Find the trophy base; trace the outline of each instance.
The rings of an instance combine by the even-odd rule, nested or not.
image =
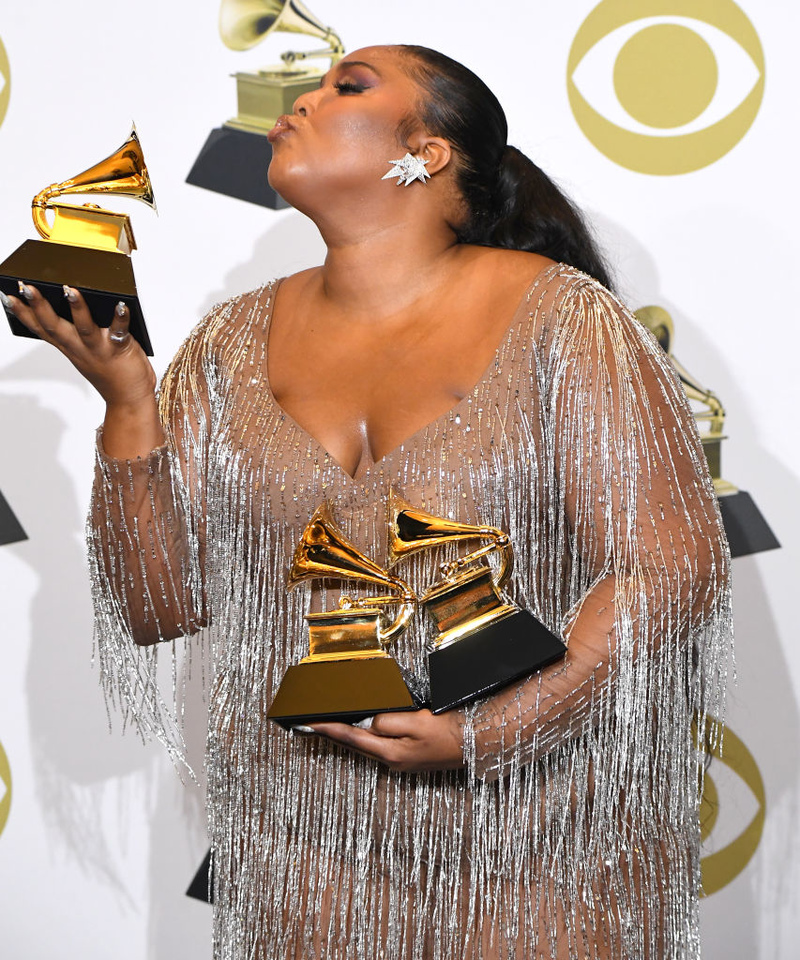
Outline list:
[[[221,194],[273,209],[285,209],[290,205],[269,186],[267,172],[272,155],[271,145],[265,134],[246,131],[225,126],[212,130],[186,179],[187,183]]]
[[[398,664],[390,656],[361,659],[346,659],[300,663],[288,669],[266,716],[285,728],[317,722],[331,721],[354,723],[374,714],[389,711],[412,711],[420,708],[406,685]]]
[[[2,493],[0,493],[0,546],[26,540],[28,537]]]
[[[139,343],[147,356],[152,356],[153,352],[138,298],[131,261],[126,254],[46,241],[27,240],[7,259],[0,265],[0,288],[4,293],[18,297],[18,279],[32,283],[62,318],[70,320],[69,305],[63,294],[63,285],[68,284],[79,289],[84,298],[96,324],[101,327],[110,327],[118,301],[124,301],[130,310],[130,333]],[[38,335],[32,332],[10,313],[6,311],[12,334],[38,340]]]
[[[735,493],[724,495],[718,497],[722,520],[733,558],[744,556],[777,548],[781,546],[759,509],[748,493],[743,490]]]
[[[528,675],[560,659],[567,652],[565,644],[527,611],[519,610],[443,648],[434,650],[428,657],[431,691],[431,710],[437,714],[485,696],[521,677]]]

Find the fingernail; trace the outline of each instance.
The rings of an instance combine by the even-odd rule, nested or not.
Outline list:
[[[303,734],[313,734],[316,732],[312,727],[305,725],[295,725],[291,728],[293,732]]]
[[[127,309],[126,305],[123,301],[119,301],[116,306],[115,312],[118,317],[124,317]]]
[[[77,291],[65,284],[63,287],[63,293],[65,298],[71,303],[77,302]]]
[[[0,302],[2,305],[8,312],[13,314],[13,308],[9,299],[6,294],[0,291]]]
[[[17,282],[20,295],[26,299],[30,301],[33,297],[33,290],[25,284],[21,280]]]

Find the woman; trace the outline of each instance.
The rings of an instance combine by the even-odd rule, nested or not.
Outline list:
[[[270,182],[289,202],[314,220],[328,245],[326,263],[217,306],[182,346],[155,400],[153,371],[128,333],[124,308],[106,331],[94,326],[78,291],[68,289],[75,327],[57,319],[33,287],[11,303],[21,320],[64,352],[106,399],[90,533],[97,630],[109,693],[177,750],[181,732],[152,682],[155,642],[205,630],[211,667],[208,756],[210,820],[216,876],[215,956],[229,958],[669,958],[698,956],[698,763],[691,740],[690,719],[717,707],[729,628],[726,547],[700,444],[682,390],[659,348],[597,280],[606,274],[581,221],[545,176],[506,142],[506,120],[493,94],[464,67],[423,47],[372,47],[348,55],[273,128]],[[315,725],[315,736],[286,733],[264,717],[284,670],[307,653],[304,613],[334,605],[318,585],[288,594],[283,587],[293,548],[316,506],[327,499],[348,539],[385,566],[386,502],[390,488],[434,515],[502,527],[515,545],[516,567],[508,593],[569,643],[566,660],[475,705],[436,716],[427,711],[378,715],[370,730],[332,723]],[[405,563],[402,574],[419,590],[434,581],[443,554],[428,550]],[[418,621],[397,644],[398,660],[423,673],[426,628]]]

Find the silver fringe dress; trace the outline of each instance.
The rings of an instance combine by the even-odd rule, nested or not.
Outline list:
[[[108,459],[100,441],[88,534],[99,654],[108,698],[179,757],[182,749],[181,708],[156,683],[157,640],[197,634],[207,660],[209,818],[216,878],[214,957],[229,960],[292,958],[446,960],[502,958],[696,958],[699,954],[699,786],[704,771],[691,726],[720,713],[731,638],[727,547],[694,421],[678,380],[657,344],[607,290],[569,266],[554,265],[533,280],[485,374],[469,394],[378,462],[362,463],[353,478],[275,401],[268,379],[267,348],[274,284],[217,306],[186,340],[162,382],[159,400],[168,443],[141,460]],[[334,606],[338,595],[315,586],[287,593],[284,586],[293,548],[316,506],[328,499],[344,534],[378,563],[386,564],[386,503],[390,487],[431,514],[504,528],[515,546],[515,568],[507,593],[569,643],[565,661],[462,711],[465,768],[428,774],[398,773],[318,738],[289,734],[264,717],[285,670],[308,653],[304,613]],[[424,679],[427,631],[420,616],[395,646],[398,660]],[[401,575],[421,592],[450,554],[433,550],[404,561]]]

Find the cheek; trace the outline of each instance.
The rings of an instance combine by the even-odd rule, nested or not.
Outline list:
[[[351,114],[331,118],[322,129],[318,131],[319,146],[333,162],[337,157],[354,164],[371,156],[381,156],[397,149],[396,124],[388,122],[385,115],[364,113],[355,115]]]
[[[300,135],[277,145],[269,172],[269,183],[285,197],[285,191],[299,189],[314,192],[318,190],[345,189],[379,178],[389,169],[388,164],[390,160],[400,156],[395,125],[387,121],[385,116],[350,113],[346,115],[331,116],[321,119]]]

